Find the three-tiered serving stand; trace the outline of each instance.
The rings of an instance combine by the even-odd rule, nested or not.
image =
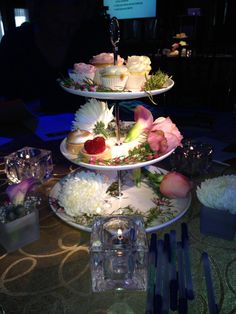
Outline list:
[[[60,150],[64,157],[76,165],[90,169],[95,171],[116,172],[117,181],[118,183],[118,203],[116,203],[116,207],[122,204],[123,199],[126,206],[130,202],[131,205],[134,201],[136,196],[134,195],[145,193],[136,186],[136,190],[131,188],[128,194],[123,195],[122,190],[122,185],[121,172],[124,170],[133,170],[144,167],[150,166],[168,157],[174,150],[174,149],[163,155],[157,158],[156,158],[142,162],[131,163],[127,164],[111,165],[90,164],[82,161],[74,155],[67,151],[66,146],[66,137],[61,143]],[[61,84],[62,88],[69,93],[85,97],[86,98],[95,98],[99,100],[113,100],[115,103],[115,113],[117,133],[116,146],[124,145],[120,136],[119,102],[122,100],[128,100],[146,97],[149,95],[155,96],[166,92],[172,88],[174,84],[173,79],[168,79],[168,80],[164,87],[160,89],[148,91],[133,91],[111,92],[97,92],[83,91],[78,89],[67,87],[62,83]],[[185,214],[191,202],[191,196],[185,199],[177,200],[174,206],[179,207],[179,213],[172,219],[160,225],[148,228],[145,230],[148,232],[161,228],[177,220]],[[117,45],[119,41],[119,30],[116,18],[111,20],[111,39],[114,49],[114,62],[116,65],[117,55]],[[51,205],[52,208],[57,215],[63,220],[74,227],[87,231],[91,231],[91,228],[79,225],[70,217],[69,217],[64,213],[59,212]],[[145,195],[144,198],[149,196]]]

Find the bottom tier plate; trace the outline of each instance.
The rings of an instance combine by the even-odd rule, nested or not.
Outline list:
[[[150,185],[150,183],[146,177],[142,177],[141,184],[138,188],[134,183],[132,170],[122,172],[122,197],[117,197],[108,195],[106,200],[109,205],[109,208],[104,215],[112,214],[116,215],[118,214],[125,215],[129,214],[140,215],[144,218],[145,224],[146,232],[152,232],[165,227],[173,223],[182,217],[186,213],[190,206],[191,202],[191,193],[185,198],[166,199],[168,198],[161,199],[153,190]],[[58,202],[58,198],[62,185],[62,180],[55,184],[55,185],[52,189],[49,196],[49,202],[52,209],[57,216],[65,222],[74,227],[91,233],[91,223],[78,223],[78,219],[70,216],[66,213],[65,209],[60,206]],[[149,166],[144,168],[153,173],[167,173],[166,170],[153,166]],[[113,173],[109,172],[111,183],[116,181],[116,172]]]

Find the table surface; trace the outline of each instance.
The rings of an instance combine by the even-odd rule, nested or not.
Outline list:
[[[108,310],[115,302],[127,304],[135,314],[145,313],[146,297],[146,292],[131,291],[118,293],[110,291],[105,293],[92,293],[91,284],[89,250],[89,244],[90,234],[71,227],[59,219],[52,211],[49,206],[47,197],[52,186],[61,178],[78,167],[71,164],[60,155],[57,150],[53,150],[54,168],[53,177],[40,188],[44,198],[39,208],[40,222],[40,239],[12,253],[6,253],[4,249],[0,247],[0,302],[7,314],[12,313],[58,313],[85,313],[89,314],[110,313]],[[191,205],[186,215],[180,220],[169,227],[157,232],[158,238],[163,238],[165,233],[174,228],[177,232],[177,237],[180,238],[181,222],[188,222],[191,266],[193,276],[193,285],[195,296],[194,300],[188,302],[189,313],[208,313],[205,280],[200,260],[202,251],[206,251],[209,255],[214,283],[216,298],[220,313],[229,314],[236,313],[236,241],[228,241],[213,237],[202,235],[199,230],[199,212],[200,206],[193,188]],[[214,163],[211,169],[210,176],[225,174],[236,173],[234,168]],[[3,192],[7,185],[7,180],[3,171],[0,176],[0,188]],[[168,167],[168,159],[156,166]],[[201,178],[195,178],[195,184],[199,183]]]

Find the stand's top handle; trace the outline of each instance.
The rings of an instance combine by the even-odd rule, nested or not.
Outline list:
[[[120,40],[120,31],[118,19],[116,17],[112,17],[111,21],[110,22],[110,34],[111,42],[113,46],[114,56],[114,65],[118,64],[117,63],[118,51],[118,44]]]

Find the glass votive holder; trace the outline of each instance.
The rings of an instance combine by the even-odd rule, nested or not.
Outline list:
[[[92,228],[90,244],[91,277],[92,279],[92,288],[94,292],[110,290],[146,290],[147,284],[147,270],[148,248],[147,240],[144,226],[144,222],[141,217],[127,216],[109,216],[107,217],[99,217],[95,219]]]
[[[24,179],[33,177],[42,181],[49,179],[51,177],[53,170],[53,164],[51,151],[32,147],[23,147],[23,148],[4,157],[5,161],[5,172],[8,179],[13,183],[20,183]]]
[[[172,169],[190,177],[200,176],[201,175],[206,174],[211,165],[212,161],[213,153],[213,149],[211,145],[206,143],[202,143],[197,141],[191,140],[183,141],[183,147],[179,147],[174,151],[170,157],[170,164]]]
[[[38,197],[32,195],[27,198],[23,204],[15,205],[9,202],[8,197],[5,193],[1,193],[0,196],[0,244],[4,247],[7,252],[12,252],[34,241],[38,240],[40,236],[39,217],[39,213],[37,207],[40,201]]]

